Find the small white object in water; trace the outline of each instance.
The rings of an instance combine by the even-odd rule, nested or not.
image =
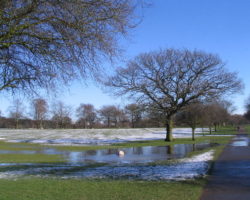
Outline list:
[[[118,152],[118,156],[120,157],[124,157],[125,153],[124,151],[120,150]]]

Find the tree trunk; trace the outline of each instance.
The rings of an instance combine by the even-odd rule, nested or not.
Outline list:
[[[43,122],[44,121],[40,120],[40,129],[43,129]]]
[[[211,126],[209,126],[209,130],[210,136],[212,134],[212,130]]]
[[[217,131],[217,123],[214,123],[214,129],[216,133]]]
[[[195,138],[195,128],[192,127],[192,139],[194,142]]]
[[[109,116],[107,122],[108,120],[108,128],[110,128],[110,119]]]
[[[16,119],[15,129],[18,129],[19,127],[19,121],[20,120]]]
[[[133,120],[132,121],[132,128],[135,128],[135,124]]]
[[[172,133],[173,122],[171,116],[169,118],[167,115],[166,120],[166,137],[165,141],[172,141],[173,140]]]

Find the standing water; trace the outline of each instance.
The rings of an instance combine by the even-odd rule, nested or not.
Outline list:
[[[0,168],[0,178],[8,178],[26,175],[47,176],[52,176],[72,178],[121,178],[155,180],[162,180],[190,178],[202,175],[208,170],[208,160],[212,159],[212,151],[192,158],[184,159],[180,159],[185,157],[186,157],[188,153],[196,150],[200,150],[217,145],[212,143],[201,143],[199,144],[178,144],[170,146],[150,146],[114,149],[89,150],[87,151],[61,151],[51,147],[38,150],[14,151],[0,151],[0,154],[41,154],[60,155],[64,158],[66,162],[62,164],[58,163],[52,164],[37,164],[27,163],[25,164],[1,163]],[[158,163],[172,159],[179,159],[178,164],[164,165]],[[119,155],[118,151],[122,151],[124,155]]]

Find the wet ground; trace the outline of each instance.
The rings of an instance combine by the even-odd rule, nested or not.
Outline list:
[[[250,146],[249,140],[250,141],[248,136],[246,135],[238,135],[238,136],[234,138],[231,144],[232,146],[237,147],[245,147]]]
[[[115,149],[107,149],[84,151],[61,151],[51,147],[51,148],[44,147],[44,149],[36,150],[24,150],[20,151],[0,150],[0,156],[3,154],[41,154],[60,155],[64,158],[66,162],[62,164],[39,164],[25,163],[21,164],[13,163],[0,163],[0,178],[4,178],[17,177],[25,175],[46,176],[55,176],[65,178],[111,178],[118,179],[122,178],[150,180],[170,180],[174,179],[179,180],[201,176],[205,174],[209,166],[208,161],[212,159],[213,152],[205,153],[192,158],[185,158],[188,153],[198,150],[201,150],[218,145],[211,143],[202,143],[198,144],[178,144],[171,146],[151,146],[127,148]],[[171,163],[166,165],[165,161],[177,160],[178,162]],[[118,151],[123,151],[124,155],[122,156],[118,154]]]

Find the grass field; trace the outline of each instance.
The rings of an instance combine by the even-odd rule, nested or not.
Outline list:
[[[198,200],[207,179],[198,179],[194,180],[173,182],[153,181],[105,180],[75,179],[43,178],[35,177],[29,177],[24,178],[12,179],[0,179],[0,200],[60,200],[113,200],[122,200],[137,199],[150,200],[154,199],[159,200],[178,200],[182,199],[189,200]],[[208,141],[220,144],[222,145],[213,148],[216,152],[216,158],[222,150],[225,144],[228,143],[231,137],[207,137],[205,136],[197,138],[195,142],[190,139],[177,139],[171,143],[160,140],[154,141],[147,141],[133,142],[121,144],[116,144],[109,146],[90,146],[86,147],[72,146],[54,146],[52,147],[61,150],[79,151],[88,149],[109,148],[116,148],[138,146],[155,146],[186,143],[190,144]],[[41,156],[36,154],[35,155],[15,154],[4,154],[0,156],[0,162],[23,162],[40,163],[63,162],[62,158],[52,155],[45,155]],[[10,143],[0,142],[0,150],[35,150],[45,148],[46,146],[37,144],[15,143]],[[190,156],[201,152],[192,152]]]
[[[3,200],[75,200],[145,200],[179,200],[183,199],[188,200],[194,200],[198,199],[205,182],[204,180],[200,180],[184,182],[160,182],[138,181],[119,181],[105,180],[107,181],[99,180],[63,180],[51,179],[29,178],[30,179],[8,180],[0,180],[0,199]]]
[[[227,125],[229,126],[221,126],[217,127],[217,131],[212,131],[212,132],[211,134],[209,133],[204,134],[206,135],[233,135],[237,134],[237,128],[233,126],[231,126]]]
[[[250,125],[247,125],[244,127],[247,133],[250,134]]]

